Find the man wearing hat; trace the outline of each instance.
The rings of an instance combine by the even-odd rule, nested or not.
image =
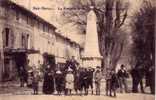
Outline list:
[[[105,76],[106,84],[106,95],[108,96],[110,93],[111,85],[110,87],[111,83],[111,69],[109,68],[106,69],[107,72]]]
[[[100,95],[100,89],[102,76],[100,69],[100,66],[95,67],[98,69],[95,71],[94,79],[95,81],[96,95]]]
[[[120,69],[119,70],[117,74],[119,79],[119,84],[120,82],[119,86],[120,84],[120,91],[122,94],[123,90],[123,84],[124,86],[125,92],[128,92],[127,82],[128,74],[126,70],[124,65],[122,64]]]
[[[90,67],[88,67],[86,74],[87,72],[87,81],[86,79],[87,83],[87,92],[90,87],[91,89],[92,95],[93,93],[93,77],[94,69]]]
[[[75,72],[77,68],[76,67],[80,64],[76,61],[75,56],[71,56],[73,57],[70,59],[70,68]]]

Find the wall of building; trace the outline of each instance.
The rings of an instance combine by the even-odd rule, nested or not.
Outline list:
[[[29,54],[28,53],[28,58],[30,62],[31,63],[28,64],[33,65],[35,64],[37,67],[39,60],[42,64],[43,62],[43,58],[42,56],[45,52],[51,55],[54,55],[56,58],[57,63],[63,63],[72,56],[75,56],[77,60],[78,58],[80,61],[80,49],[79,45],[73,42],[72,44],[71,40],[67,39],[63,36],[62,36],[58,33],[56,33],[54,28],[48,24],[43,21],[36,19],[33,17],[24,13],[19,9],[18,10],[13,8],[7,7],[6,8],[1,6],[0,7],[0,52],[1,50],[0,62],[1,66],[0,67],[0,81],[2,78],[2,73],[6,67],[6,65],[3,60],[3,55],[5,59],[7,57],[5,56],[4,55],[3,50],[8,49],[28,49],[39,50],[40,52],[41,53]],[[5,40],[3,35],[5,28],[8,28],[10,31],[9,45],[7,47],[3,48],[3,43]],[[10,73],[15,73],[13,72],[16,66],[14,59],[10,57],[9,63],[7,66],[9,70]],[[28,38],[27,42],[26,40],[25,42],[27,45],[26,47],[22,45],[23,41],[22,43],[23,36]],[[5,64],[4,65],[4,66],[1,65]]]
[[[6,8],[1,6],[0,7],[0,24],[1,26],[0,25],[1,40],[0,38],[1,51],[3,51],[3,54],[0,54],[3,56],[5,56],[0,59],[1,61],[1,65],[5,65],[0,67],[2,72],[6,72],[7,70],[7,74],[13,74],[11,75],[7,76],[11,78],[13,76],[15,69],[14,71],[15,67],[15,61],[13,60],[13,56],[5,55],[4,54],[5,51],[6,53],[6,50],[13,49],[24,49],[25,47],[26,46],[22,44],[22,36],[26,38],[26,36],[30,35],[29,36],[30,40],[28,40],[32,42],[30,43],[33,43],[32,35],[33,31],[32,32],[32,27],[27,24],[26,20],[22,19],[24,18],[22,15],[18,14],[17,13],[15,10]],[[8,41],[8,45],[4,45],[6,41],[5,37],[6,33],[6,30],[9,30]],[[32,48],[33,45],[31,44],[29,44],[29,48]],[[19,17],[20,15],[20,19]],[[1,75],[2,77],[2,74]]]

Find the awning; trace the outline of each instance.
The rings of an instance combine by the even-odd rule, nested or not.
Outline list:
[[[20,53],[24,53],[31,54],[40,53],[40,51],[39,50],[31,49],[25,49],[21,48],[15,49],[6,48],[5,50],[4,48],[4,53],[11,54]]]

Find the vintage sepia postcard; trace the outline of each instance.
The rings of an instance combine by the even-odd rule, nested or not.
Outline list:
[[[0,0],[0,100],[21,100],[23,99],[32,100],[36,99],[41,100],[117,100],[155,100],[155,38],[156,8],[154,0]]]

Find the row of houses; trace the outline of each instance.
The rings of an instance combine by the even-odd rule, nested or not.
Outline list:
[[[41,65],[44,61],[43,54],[47,53],[46,54],[55,58],[57,64],[60,65],[64,64],[68,58],[69,59],[71,56],[75,56],[78,61],[81,62],[81,53],[83,49],[81,45],[73,40],[72,40],[67,37],[56,31],[57,29],[55,26],[50,23],[24,7],[17,4],[9,0],[1,0],[0,3],[0,55],[0,79],[1,81],[4,77],[7,79],[9,79],[13,77],[17,68],[17,67],[22,66],[28,65],[28,60],[29,62],[29,66],[34,65],[38,66],[39,62]]]

